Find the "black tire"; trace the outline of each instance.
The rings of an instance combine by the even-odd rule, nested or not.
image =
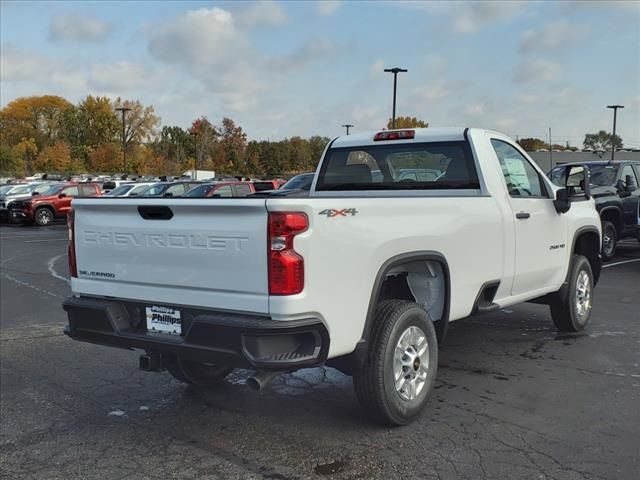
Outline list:
[[[163,356],[163,364],[172,376],[181,382],[200,387],[209,387],[217,384],[223,381],[234,368],[227,365],[217,365],[187,360],[182,359],[180,356],[171,355]]]
[[[616,250],[618,237],[616,228],[613,223],[605,220],[602,224],[603,239],[602,248],[602,254],[603,260],[609,261],[614,257]]]
[[[589,321],[592,309],[594,280],[591,266],[587,258],[581,255],[573,255],[567,279],[567,286],[565,292],[559,292],[550,304],[551,314],[555,325],[559,331],[566,332],[576,332],[581,331],[585,328]],[[585,312],[582,314],[578,311],[579,281],[584,279],[583,274],[588,277],[588,298]]]
[[[367,355],[363,367],[354,371],[353,380],[356,395],[363,409],[376,421],[389,426],[406,425],[416,418],[424,408],[433,388],[437,372],[438,346],[434,325],[427,312],[416,303],[403,300],[386,300],[378,304],[374,325],[370,338]],[[395,352],[402,335],[411,327],[418,327],[422,332],[426,341],[428,364],[426,368],[426,378],[415,398],[410,400],[402,397],[403,391],[396,389],[396,379],[394,371]],[[420,362],[416,368],[414,363],[415,370],[419,372]]]
[[[50,225],[54,221],[55,217],[54,212],[50,208],[46,207],[40,207],[35,210],[34,215],[34,222],[39,226],[45,226]]]

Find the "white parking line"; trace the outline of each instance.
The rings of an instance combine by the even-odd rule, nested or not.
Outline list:
[[[51,239],[35,240],[27,240],[23,242],[25,243],[46,242],[57,241],[68,241],[68,238],[59,238],[55,239]]]
[[[34,235],[18,235],[14,236],[0,236],[0,240],[14,240],[25,238],[32,238],[37,237]],[[59,237],[62,235],[58,234],[45,234],[43,235],[37,235],[38,238],[55,237]],[[66,235],[66,231],[64,235],[62,236]]]
[[[619,265],[631,263],[640,261],[640,259],[629,259],[631,260],[627,260],[605,265],[601,268],[606,268]]]
[[[66,255],[66,253],[52,257],[49,261],[48,260],[47,267],[49,272],[51,276],[64,282],[70,285],[70,280],[65,277],[61,275],[56,272],[54,266],[57,261],[57,260]]]

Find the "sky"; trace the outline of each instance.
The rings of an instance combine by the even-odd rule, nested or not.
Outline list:
[[[329,1],[238,2],[172,1],[30,2],[0,1],[0,105],[22,96],[52,94],[62,96],[75,103],[89,94],[140,100],[144,105],[153,105],[163,124],[188,127],[195,118],[206,115],[214,124],[229,116],[255,140],[317,135],[332,137],[344,133],[343,124],[355,124],[353,131],[377,130],[385,126],[392,108],[392,76],[382,70],[398,66],[409,70],[398,76],[397,115],[416,116],[434,126],[471,126],[494,129],[515,137],[546,138],[550,126],[553,142],[581,146],[585,133],[612,129],[612,111],[605,106],[620,103],[617,131],[627,146],[640,147],[640,1],[509,2]]]

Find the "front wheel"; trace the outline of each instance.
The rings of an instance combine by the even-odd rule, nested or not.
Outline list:
[[[181,382],[200,387],[210,387],[223,381],[233,368],[224,364],[215,364],[186,360],[179,356],[173,355],[163,356],[163,364],[172,376]]]
[[[46,207],[41,207],[35,210],[34,219],[35,223],[39,226],[46,226],[52,223],[54,219],[54,215],[51,209]]]
[[[366,359],[363,366],[354,372],[353,381],[356,394],[360,403],[370,416],[383,424],[395,426],[408,424],[417,417],[426,404],[436,378],[438,357],[436,333],[432,321],[426,311],[414,302],[399,300],[385,300],[378,305],[376,316]]]
[[[558,330],[566,332],[575,332],[582,331],[586,326],[590,318],[592,308],[594,279],[590,263],[587,258],[581,255],[573,255],[567,280],[568,290],[562,299],[560,295],[552,301],[550,305],[553,320]]]

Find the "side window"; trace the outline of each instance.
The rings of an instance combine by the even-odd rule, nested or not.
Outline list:
[[[529,162],[517,149],[505,142],[497,139],[492,139],[491,142],[502,169],[510,196],[515,197],[539,197],[546,196],[546,190],[544,189],[543,182],[538,173]]]
[[[225,186],[218,187],[214,192],[214,196],[225,197],[232,197],[232,193],[231,186],[227,185],[223,185]]]
[[[176,196],[181,195],[185,192],[185,185],[183,184],[177,184],[170,187],[169,187],[165,193],[165,195],[168,194],[172,194],[172,196]]]
[[[640,180],[640,164],[634,164],[635,174],[636,172],[636,178]],[[640,182],[638,185],[640,186]]]
[[[631,191],[630,187],[634,187],[634,190],[638,188],[638,182],[635,174],[633,169],[631,165],[625,165],[622,170],[621,179],[624,183],[627,188]],[[627,181],[630,180],[630,183]]]
[[[249,195],[251,191],[249,186],[245,184],[239,184],[241,185],[236,185],[232,188],[234,188],[234,195],[238,197],[243,197]]]
[[[68,187],[64,189],[61,193],[63,193],[70,197],[75,197],[79,195],[77,186],[71,186],[73,187]]]
[[[82,196],[95,196],[96,194],[96,189],[94,185],[82,185],[80,188],[80,192]]]

